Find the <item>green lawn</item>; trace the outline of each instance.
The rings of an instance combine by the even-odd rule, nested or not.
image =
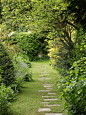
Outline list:
[[[49,62],[32,62],[32,68],[29,70],[32,70],[33,74],[33,81],[29,82],[26,82],[22,85],[24,86],[22,87],[20,92],[17,96],[16,99],[10,107],[11,115],[43,115],[43,113],[38,113],[38,108],[43,107],[43,104],[40,104],[41,101],[43,101],[42,95],[47,95],[47,93],[39,93],[38,90],[40,90],[45,89],[42,84],[44,83],[43,81],[39,81],[38,79],[43,72],[48,72],[49,75],[46,76],[51,78],[52,79],[46,82],[45,80],[45,83],[51,83],[56,84],[54,83],[58,80],[56,79],[60,79],[61,76],[58,73],[58,72],[51,67],[49,66]],[[54,102],[55,104],[61,104],[61,106],[57,107],[51,107],[53,113],[54,112],[61,112],[63,109],[64,101],[61,101],[59,98],[59,100]],[[55,92],[58,99],[60,96],[60,91],[58,90],[56,85],[54,85],[52,92]],[[52,100],[50,103],[52,104],[53,103]]]

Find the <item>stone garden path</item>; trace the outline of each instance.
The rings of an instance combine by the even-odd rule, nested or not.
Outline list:
[[[46,67],[41,67],[40,70],[42,70],[42,71],[39,76],[39,80],[41,81],[44,88],[37,91],[42,95],[42,102],[40,102],[40,107],[41,105],[43,106],[38,109],[39,115],[42,115],[39,113],[44,113],[44,115],[62,115],[62,113],[58,113],[56,112],[52,113],[51,107],[61,106],[60,105],[59,103],[58,105],[58,99],[55,92],[53,92],[53,84],[52,83],[50,84],[49,82],[51,79],[49,76],[48,72],[46,71]],[[53,104],[50,104],[51,101],[53,101]],[[55,103],[57,100],[57,104]]]

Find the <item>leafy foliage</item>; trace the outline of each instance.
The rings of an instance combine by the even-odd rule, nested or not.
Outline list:
[[[79,60],[73,63],[72,67],[70,69],[68,75],[69,73],[69,75],[65,77],[62,81],[61,85],[62,91],[63,89],[62,95],[65,99],[66,100],[65,107],[66,108],[68,109],[68,113],[71,115],[85,115],[86,113],[86,100],[85,102],[86,98],[86,89],[85,91],[86,87],[86,57],[84,57]]]
[[[23,78],[24,80],[27,75],[28,77],[28,81],[31,80],[32,80],[32,75],[29,71],[29,67],[28,66],[24,61],[22,55],[17,55],[17,53],[14,57],[13,62],[16,74],[16,77],[19,77],[16,79],[20,79],[17,81],[20,81],[20,84]]]
[[[29,57],[30,60],[32,61],[33,60],[37,60],[41,58],[38,57],[38,53],[42,52],[43,56],[47,55],[47,50],[46,45],[47,47],[47,42],[45,42],[45,40],[46,38],[39,35],[35,33],[31,34],[23,34],[19,33],[21,34],[16,34],[12,36],[9,38],[10,44],[15,44],[16,41],[17,45],[19,45],[20,48],[24,51],[25,51],[25,52]]]
[[[67,8],[65,12],[66,12],[67,16],[71,15],[72,16],[72,20],[73,20],[75,24],[79,25],[80,24],[83,28],[85,32],[86,30],[86,22],[85,24],[86,20],[86,1],[85,0],[81,1],[83,0],[79,0],[73,1],[75,0],[68,1],[70,0],[66,0],[64,1],[68,3],[68,4]]]
[[[9,57],[9,56],[4,46],[0,43],[0,66],[2,67],[3,73],[1,73],[3,83],[7,84],[5,85],[7,86],[13,83],[15,79],[14,70],[13,64],[10,58]]]
[[[46,30],[47,36],[47,40],[48,42],[50,39],[49,49],[50,47],[49,53],[51,60],[53,66],[57,68],[59,67],[61,71],[62,72],[66,73],[66,70],[69,70],[68,76],[64,78],[61,84],[63,91],[62,95],[65,97],[66,101],[67,101],[66,106],[68,109],[69,114],[74,115],[85,115],[86,111],[86,102],[85,104],[86,96],[86,90],[85,92],[86,84],[86,78],[85,80],[86,74],[86,57],[85,59],[86,53],[86,33],[85,35],[86,27],[86,22],[85,24],[86,16],[86,7],[85,9],[86,4],[85,0],[81,1],[82,0],[75,0],[77,1],[71,0],[72,1],[64,0],[25,0],[27,1],[18,0],[14,1],[10,0],[3,0],[1,1],[2,5],[2,12],[1,14],[2,18],[0,21],[2,22],[1,29],[1,37],[2,35],[5,40],[7,37],[4,33],[5,30],[5,34],[12,31],[11,30],[11,29],[16,31],[17,30],[22,30],[23,28],[30,29],[32,33],[34,31],[35,31],[35,35],[34,33],[29,35],[24,34],[20,35],[12,36],[10,38],[11,45],[13,44],[17,44],[24,51],[25,51],[30,58],[30,60],[36,60],[39,58],[38,55],[41,56],[47,54],[46,43],[44,40],[46,39],[43,35],[43,33],[41,37],[41,32],[45,32]],[[27,67],[26,64],[22,60],[21,56],[15,56],[14,61],[15,59],[14,63],[15,67],[19,70],[16,72],[18,80],[17,81],[19,85],[20,87],[23,76],[27,81],[28,79]],[[24,74],[21,75],[22,70],[21,66],[25,69]],[[28,63],[26,60],[24,61]]]
[[[49,48],[49,54],[48,54],[50,58],[50,65],[52,65],[55,69],[59,70],[61,74],[65,76],[67,73],[65,72],[69,69],[67,68],[70,68],[70,63],[69,62],[68,55],[72,53],[70,52],[68,52],[68,50],[64,48],[63,44],[61,43],[59,43],[61,42],[57,39],[53,40],[50,40],[49,42],[49,46],[50,50]]]
[[[25,24],[24,22],[28,19],[30,14],[30,10],[32,6],[31,4],[31,0],[24,0],[26,1],[18,0],[14,1],[16,0],[8,0],[10,1],[6,0],[1,0],[2,8],[2,13],[1,11],[2,18],[1,22],[3,27],[4,27],[4,31],[18,30],[19,26],[21,28],[26,25],[27,21]]]
[[[2,82],[2,78],[1,75],[3,72],[1,68],[0,66],[0,86]]]
[[[3,84],[1,84],[0,89],[0,115],[7,115],[7,111],[11,103],[10,104],[10,99],[11,101],[14,97],[14,91],[10,88],[12,87],[7,87]]]

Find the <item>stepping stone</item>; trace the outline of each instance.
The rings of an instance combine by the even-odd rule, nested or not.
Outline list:
[[[47,85],[43,86],[47,88],[48,87],[53,87],[49,85]]]
[[[48,74],[43,74],[46,75],[50,75]]]
[[[40,90],[37,92],[49,92],[51,90]]]
[[[62,115],[62,113],[45,113],[45,115]]]
[[[52,90],[54,88],[45,88],[48,89]]]
[[[42,99],[45,101],[50,101],[59,100],[57,98],[54,98],[50,99]]]
[[[52,105],[44,105],[44,107],[51,107],[58,106],[62,106],[58,104],[54,104]]]
[[[49,73],[45,71],[45,72],[42,73],[47,74]]]
[[[40,102],[40,104],[48,104],[50,102]]]
[[[56,97],[54,96],[41,96],[44,97]]]
[[[43,84],[45,87],[45,85],[48,86],[52,86],[54,84]]]
[[[38,79],[40,80],[50,80],[51,78],[42,77],[40,78]]]
[[[52,110],[49,108],[40,108],[39,107],[38,112],[50,111]]]
[[[40,75],[38,76],[42,76],[44,75]]]
[[[50,92],[47,94],[54,95],[57,93],[50,93]]]

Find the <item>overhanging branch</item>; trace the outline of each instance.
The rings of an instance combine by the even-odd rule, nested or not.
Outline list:
[[[66,20],[67,24],[68,24],[72,26],[76,29],[78,30],[78,29],[75,25],[70,22]]]

